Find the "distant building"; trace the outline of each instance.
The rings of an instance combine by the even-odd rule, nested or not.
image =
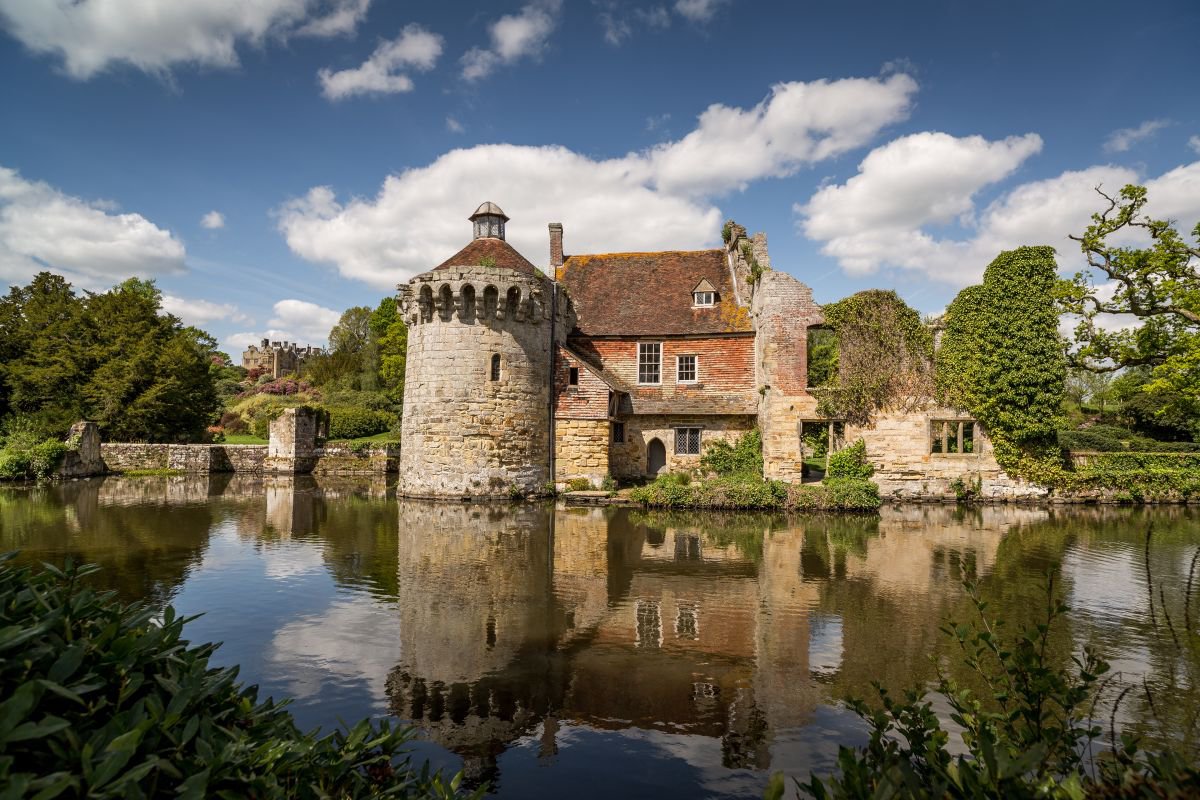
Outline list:
[[[252,345],[242,353],[242,365],[246,370],[259,369],[264,374],[269,374],[273,380],[287,374],[297,374],[305,360],[324,351],[320,348],[311,346],[301,346],[293,342],[283,341],[273,341],[263,338],[260,346]]]

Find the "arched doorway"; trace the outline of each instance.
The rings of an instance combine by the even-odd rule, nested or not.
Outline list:
[[[665,447],[662,441],[657,438],[653,438],[649,443],[647,449],[647,473],[651,476],[655,476],[662,470],[666,463],[666,454]]]

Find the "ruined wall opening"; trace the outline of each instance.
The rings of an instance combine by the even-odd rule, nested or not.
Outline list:
[[[421,322],[428,322],[432,321],[433,313],[433,294],[430,286],[424,285],[420,290],[418,304]]]
[[[798,433],[800,440],[800,446],[802,462],[802,481],[819,481],[823,479],[828,468],[830,454],[845,447],[845,430],[846,422],[842,420],[826,418],[800,420]]]
[[[521,300],[521,293],[519,288],[514,286],[509,288],[506,294],[505,313],[508,318],[512,319],[516,317]]]
[[[810,388],[818,388],[830,385],[836,381],[838,366],[838,340],[836,332],[830,327],[823,325],[815,325],[807,327],[806,366],[806,374],[805,387]]]
[[[454,309],[452,290],[448,284],[444,284],[439,288],[438,310],[441,321],[450,321],[452,317]]]

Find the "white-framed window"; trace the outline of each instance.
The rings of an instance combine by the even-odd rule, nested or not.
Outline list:
[[[694,306],[701,307],[712,307],[715,303],[715,292],[709,291],[698,291],[693,292]]]
[[[677,356],[677,382],[682,383],[696,383],[698,378],[697,365],[697,355],[681,355]]]
[[[661,384],[662,353],[662,345],[658,342],[643,342],[638,344],[638,384]]]
[[[675,429],[675,449],[674,451],[676,455],[700,455],[701,427],[680,427]]]

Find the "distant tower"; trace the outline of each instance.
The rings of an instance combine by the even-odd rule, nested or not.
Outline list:
[[[472,216],[474,240],[444,263],[398,287],[400,311],[409,327],[398,490],[404,495],[422,497],[505,497],[514,489],[527,494],[541,491],[550,478],[550,413],[553,342],[563,342],[576,320],[564,294],[557,295],[557,317],[552,319],[556,285],[506,242],[504,227],[509,218],[492,202],[482,203]]]

